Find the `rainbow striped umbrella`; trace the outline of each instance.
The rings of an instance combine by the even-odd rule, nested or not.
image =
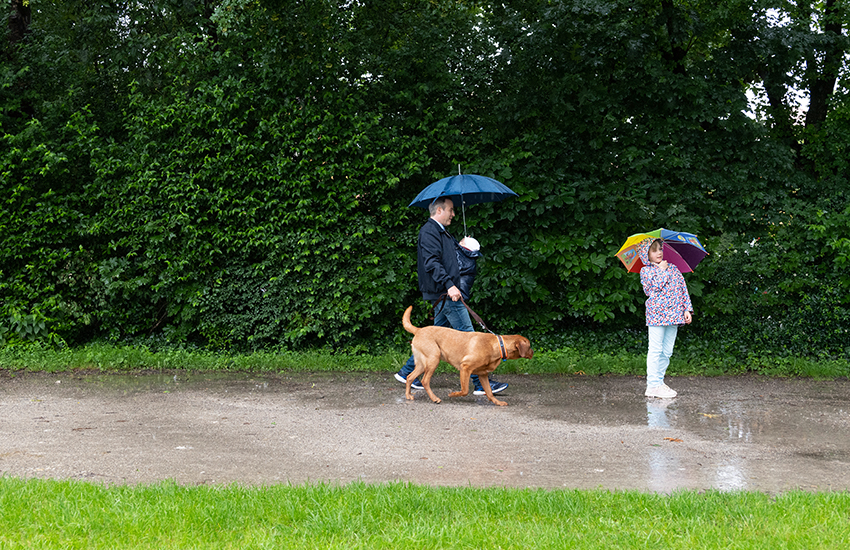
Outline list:
[[[686,273],[692,271],[708,253],[696,235],[689,233],[673,231],[663,228],[648,232],[640,233],[629,236],[616,255],[628,270],[633,273],[639,272],[644,265],[637,254],[641,242],[647,239],[663,239],[663,259],[669,263],[677,266],[681,272]]]

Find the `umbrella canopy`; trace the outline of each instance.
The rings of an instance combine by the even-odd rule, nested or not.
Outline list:
[[[452,197],[454,202],[460,202],[462,206],[490,202],[497,202],[510,197],[518,196],[515,192],[497,180],[485,176],[470,174],[463,174],[444,178],[431,184],[421,191],[409,206],[428,208],[433,201],[440,197]],[[455,197],[460,197],[462,201],[454,201]]]
[[[689,233],[673,231],[662,228],[652,231],[631,235],[616,254],[629,272],[639,272],[644,265],[638,255],[638,248],[641,242],[647,239],[663,239],[663,259],[669,263],[677,266],[681,272],[686,273],[692,271],[708,253],[696,235]]]
[[[449,197],[456,206],[460,202],[463,214],[464,234],[466,236],[465,205],[470,204],[476,204],[488,202],[496,202],[519,195],[497,180],[485,176],[470,174],[460,174],[441,179],[431,184],[421,191],[409,205],[428,209],[432,202],[441,197]]]

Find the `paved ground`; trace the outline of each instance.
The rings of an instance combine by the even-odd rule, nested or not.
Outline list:
[[[284,374],[273,376],[180,373],[135,375],[11,374],[0,370],[0,475],[82,479],[111,483],[137,483],[168,479],[187,484],[240,482],[250,484],[400,480],[435,485],[631,489],[667,492],[679,489],[757,490],[773,493],[794,488],[809,490],[849,490],[850,482],[850,382],[751,377],[668,378],[668,383],[681,393],[674,401],[648,400],[642,396],[643,380],[637,377],[501,375],[511,388],[499,396],[510,405],[496,408],[483,397],[446,398],[459,385],[456,375],[438,375],[431,385],[444,402],[436,406],[420,391],[413,402],[404,401],[403,388],[389,373]]]

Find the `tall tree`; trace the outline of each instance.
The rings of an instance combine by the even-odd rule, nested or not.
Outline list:
[[[749,82],[760,85],[756,90],[763,101],[759,113],[768,124],[776,138],[781,139],[799,155],[807,135],[816,131],[828,118],[838,78],[848,70],[848,54],[850,50],[850,40],[847,35],[850,8],[845,0],[825,0],[821,2],[795,1],[768,1],[755,4],[752,20],[733,29],[733,47],[743,64],[754,68]],[[798,162],[804,162],[804,158],[798,156]]]

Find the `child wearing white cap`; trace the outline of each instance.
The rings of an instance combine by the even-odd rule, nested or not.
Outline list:
[[[460,281],[458,286],[464,300],[469,300],[470,295],[477,271],[477,260],[482,257],[480,250],[480,244],[476,239],[466,236],[459,243],[457,254],[460,270]]]

